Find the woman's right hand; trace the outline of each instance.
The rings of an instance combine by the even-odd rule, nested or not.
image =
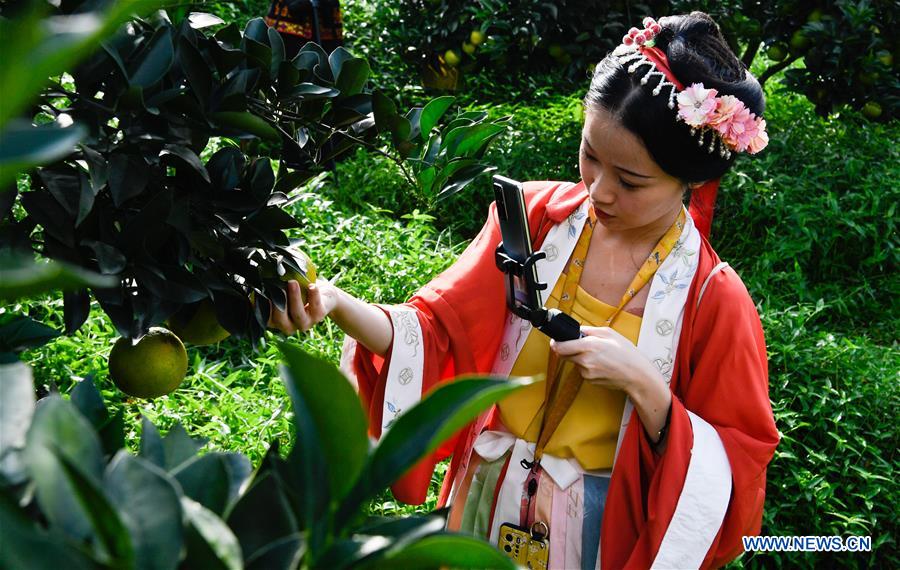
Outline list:
[[[311,283],[308,288],[308,298],[305,304],[299,283],[294,280],[288,282],[286,289],[287,296],[286,311],[282,311],[271,305],[271,311],[267,327],[277,329],[288,335],[292,334],[297,331],[305,332],[329,315],[337,305],[338,299],[337,288],[326,279],[319,277],[315,283]]]

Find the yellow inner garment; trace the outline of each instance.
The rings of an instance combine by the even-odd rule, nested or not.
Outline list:
[[[576,458],[585,470],[608,469],[612,467],[625,398],[625,392],[596,386],[586,381],[582,385],[572,405],[546,445],[545,452],[561,458]],[[498,405],[502,422],[511,433],[529,442],[536,442],[540,430],[541,418],[535,418],[536,414],[541,413],[545,398],[545,382],[541,381],[521,390],[502,400]],[[549,337],[532,328],[509,376],[530,376],[546,374],[549,354]],[[601,327],[617,308],[590,295],[578,285],[570,315],[582,325]],[[613,322],[611,327],[636,345],[642,319],[634,314],[622,311]],[[549,309],[558,307],[566,275],[562,273],[544,306]],[[574,365],[569,360],[564,362],[558,377],[563,379]]]

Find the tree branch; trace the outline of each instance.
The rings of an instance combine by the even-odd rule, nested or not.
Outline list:
[[[744,64],[747,69],[749,69],[751,65],[753,60],[758,52],[762,44],[762,42],[757,39],[753,39],[748,45],[747,48],[741,58],[742,63]]]
[[[777,73],[786,68],[795,61],[802,57],[798,54],[784,60],[767,68],[758,79],[761,86],[763,86],[768,79]]]

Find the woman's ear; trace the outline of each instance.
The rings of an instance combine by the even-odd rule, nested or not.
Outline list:
[[[692,182],[687,184],[688,189],[693,190],[694,190],[705,184],[706,184],[707,181],[701,181],[699,182]]]

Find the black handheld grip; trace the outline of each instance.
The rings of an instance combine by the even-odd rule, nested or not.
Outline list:
[[[580,330],[580,326],[579,322],[570,316],[556,309],[549,309],[547,312],[547,317],[544,323],[537,328],[550,337],[560,342],[577,339],[585,336]]]

